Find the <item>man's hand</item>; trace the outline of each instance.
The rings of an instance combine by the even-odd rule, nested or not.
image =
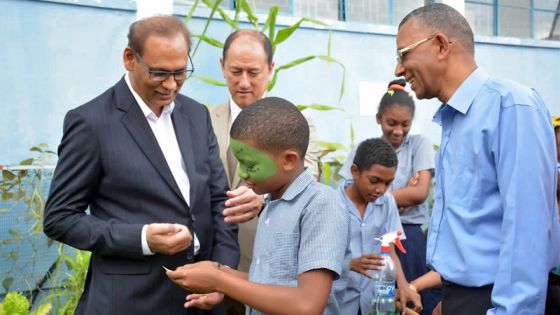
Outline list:
[[[212,292],[214,293],[202,294],[191,294],[186,297],[187,302],[184,305],[185,308],[197,308],[205,310],[209,310],[213,308],[217,304],[221,303],[224,297],[224,294],[219,292]]]
[[[167,270],[166,273],[167,277],[180,286],[194,293],[198,293],[202,294],[211,293],[216,291],[216,283],[218,283],[218,277],[221,273],[218,263],[207,261],[203,261],[192,264],[187,264],[177,268],[175,271]]]
[[[382,255],[376,254],[366,254],[360,257],[352,259],[350,263],[350,269],[363,275],[369,278],[373,278],[372,277],[367,270],[380,270],[384,263],[384,259]]]
[[[225,222],[232,223],[242,223],[250,220],[257,216],[263,207],[264,201],[264,197],[253,192],[253,190],[244,186],[242,186],[234,190],[226,192],[229,199],[225,203],[226,208],[223,212]]]
[[[146,233],[146,240],[151,251],[161,253],[168,255],[172,255],[184,250],[191,245],[193,238],[192,234],[186,226],[179,224],[157,223],[152,223],[147,226]]]

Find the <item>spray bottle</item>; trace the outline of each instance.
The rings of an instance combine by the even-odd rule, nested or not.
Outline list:
[[[390,243],[394,243],[397,248],[403,253],[407,253],[406,252],[400,240],[400,236],[402,235],[402,231],[396,231],[385,234],[380,238],[375,238],[381,242],[381,254],[384,260],[384,264],[379,271],[379,275],[376,280],[373,299],[372,300],[371,315],[391,315],[396,314],[394,298],[395,292],[396,269],[390,254]]]

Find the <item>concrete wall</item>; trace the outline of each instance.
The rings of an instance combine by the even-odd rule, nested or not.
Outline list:
[[[70,109],[90,100],[116,82],[124,73],[122,62],[122,51],[125,45],[128,25],[135,19],[135,3],[124,0],[103,1],[99,0],[0,0],[0,91],[1,99],[0,131],[0,165],[15,164],[31,155],[29,148],[43,141],[55,150],[61,138],[64,114]],[[337,102],[341,70],[335,65],[316,60],[281,73],[272,95],[284,97],[297,104],[318,103],[342,107],[346,112],[328,112],[308,111],[309,115],[315,120],[321,140],[340,142],[348,146],[350,139],[350,121],[356,130],[356,141],[381,134],[372,117],[360,115],[358,86],[361,81],[386,82],[392,79],[395,65],[395,28],[390,26],[377,26],[355,23],[344,23],[334,21],[332,55],[347,67],[346,92],[341,102]],[[477,37],[476,55],[480,66],[493,75],[512,79],[536,88],[542,95],[552,114],[560,114],[560,43],[506,38]],[[297,58],[312,54],[325,54],[328,31],[307,26],[297,31],[289,40],[279,46],[275,59],[277,67]],[[437,144],[440,136],[439,128],[430,121],[438,105],[437,101],[419,101],[412,133],[423,132]],[[193,79],[186,82],[182,92],[206,104],[217,104],[227,99],[228,95],[226,88],[214,87]],[[197,74],[222,79],[219,67],[220,49],[202,44],[194,59]],[[208,35],[223,40],[230,30],[226,23],[214,20]],[[201,17],[208,12],[201,9],[188,27],[195,33],[201,33],[205,20]],[[298,19],[284,17],[279,20],[280,25],[290,24]],[[189,9],[184,6],[175,6],[175,14],[185,14]],[[376,108],[376,100],[371,100],[371,106]]]

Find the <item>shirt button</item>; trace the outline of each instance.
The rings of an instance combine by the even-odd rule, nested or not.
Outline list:
[[[260,262],[260,258],[259,257],[256,261],[257,266]]]
[[[196,217],[193,213],[191,216],[192,221],[195,222],[196,221]]]
[[[365,223],[362,223],[361,226],[364,227],[365,225]]]
[[[265,225],[268,226],[269,226],[270,220],[268,217],[265,221]]]

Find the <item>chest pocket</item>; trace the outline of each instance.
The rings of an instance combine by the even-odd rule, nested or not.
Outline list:
[[[284,233],[276,232],[273,236],[273,240],[271,245],[269,258],[270,260],[270,277],[281,280],[292,280],[297,277],[298,261],[297,257],[299,249],[299,234],[293,233]]]

